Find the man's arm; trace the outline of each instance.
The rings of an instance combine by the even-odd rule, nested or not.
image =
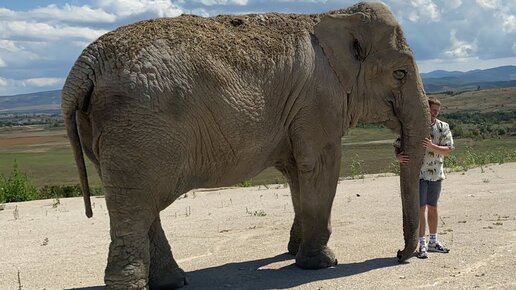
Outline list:
[[[423,146],[430,151],[444,156],[448,156],[453,150],[451,147],[447,146],[443,146],[437,145],[432,143],[432,141],[428,136],[423,142]]]

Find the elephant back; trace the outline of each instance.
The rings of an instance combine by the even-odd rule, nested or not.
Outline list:
[[[315,24],[319,21],[318,15],[283,14],[275,13],[253,14],[237,16],[222,15],[208,18],[191,15],[183,15],[173,18],[160,18],[142,21],[121,27],[102,36],[92,44],[95,50],[111,50],[130,59],[135,59],[150,45],[157,42],[161,44],[166,43],[170,50],[179,53],[187,53],[191,55],[201,55],[239,66],[253,66],[263,64],[263,62],[277,62],[283,57],[292,55],[300,41],[306,41]]]

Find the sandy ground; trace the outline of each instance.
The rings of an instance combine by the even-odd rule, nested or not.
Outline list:
[[[516,162],[471,170],[466,173],[450,173],[444,184],[440,204],[440,238],[452,251],[448,254],[431,253],[428,260],[413,258],[404,264],[398,264],[394,254],[403,245],[398,177],[367,176],[364,180],[346,180],[339,183],[332,217],[333,233],[329,244],[337,255],[339,263],[336,267],[320,270],[302,270],[294,266],[293,257],[285,253],[293,212],[288,188],[281,186],[243,188],[191,193],[177,201],[161,214],[163,224],[177,260],[186,272],[190,283],[185,289],[406,289],[437,287],[443,289],[516,289]],[[103,273],[106,262],[109,237],[109,225],[104,198],[93,198],[94,218],[86,219],[81,198],[60,199],[60,204],[54,205],[55,201],[47,200],[9,204],[0,213],[0,289],[103,289]]]

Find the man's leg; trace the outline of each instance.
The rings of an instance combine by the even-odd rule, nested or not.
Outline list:
[[[428,223],[430,235],[428,246],[428,251],[437,252],[447,253],[450,251],[439,242],[437,237],[438,219],[438,209],[437,205],[441,190],[441,181],[431,181],[428,187],[428,200],[427,198],[428,207]]]
[[[425,237],[426,229],[426,212],[427,206],[421,206],[419,210],[419,236],[420,238]],[[428,217],[429,219],[429,226],[430,224],[430,213]],[[430,228],[430,232],[432,232],[431,230],[431,226]]]
[[[428,205],[427,207],[428,209],[427,213],[428,219],[428,223],[429,231],[430,235],[434,235],[437,233],[438,221],[438,213],[437,206]]]
[[[426,210],[428,182],[424,180],[420,180],[419,192],[420,196],[419,220],[419,243],[420,243],[419,247],[418,258],[423,258],[421,259],[427,258],[427,246],[425,237],[426,229]]]

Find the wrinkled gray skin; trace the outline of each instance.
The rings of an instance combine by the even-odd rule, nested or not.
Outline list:
[[[291,35],[280,27],[275,35],[273,23],[266,33],[258,33],[254,42],[245,43],[246,37],[233,38],[229,29],[245,29],[245,21],[261,21],[266,24],[269,19],[286,19],[291,16],[277,14],[249,15],[216,32],[217,37],[206,38],[199,49],[195,49],[196,38],[171,38],[175,21],[184,20],[178,34],[207,32],[213,20],[185,16],[161,21],[171,26],[166,29],[144,30],[148,22],[138,23],[105,35],[85,49],[71,70],[62,92],[62,106],[69,135],[79,170],[88,218],[92,215],[83,152],[95,164],[103,184],[110,218],[111,238],[105,282],[110,289],[164,289],[182,287],[186,278],[174,259],[160,222],[159,213],[181,195],[193,188],[227,186],[251,177],[268,167],[275,166],[288,178],[295,212],[288,248],[300,268],[314,269],[332,266],[338,262],[327,245],[331,232],[330,215],[338,178],[342,135],[359,121],[384,123],[402,136],[402,148],[411,158],[409,164],[401,167],[401,188],[405,249],[398,252],[398,260],[403,261],[412,256],[417,244],[418,222],[418,176],[423,154],[421,142],[427,133],[429,116],[426,98],[413,56],[404,39],[400,27],[386,6],[377,4],[357,4],[350,9],[320,15],[298,16],[306,25]],[[263,44],[266,35],[270,43],[255,51],[248,43]],[[229,55],[220,53],[225,44]],[[254,54],[245,57],[245,48]],[[230,40],[243,42],[237,47]],[[188,26],[189,20],[201,24]]]

